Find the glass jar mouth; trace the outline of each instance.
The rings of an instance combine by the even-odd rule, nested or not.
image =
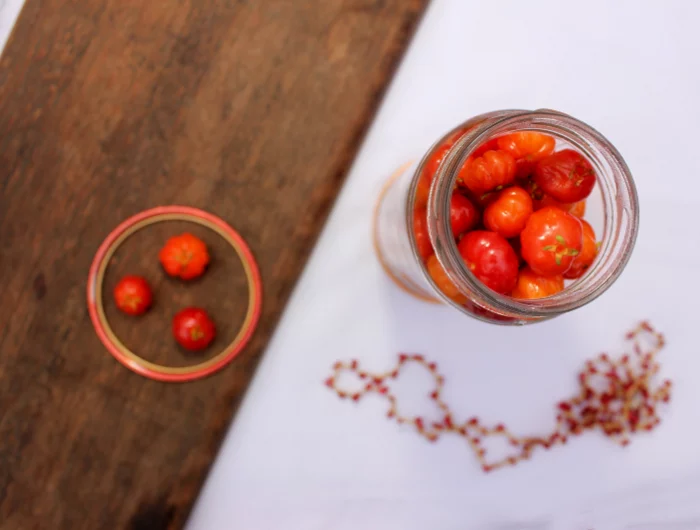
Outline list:
[[[598,297],[614,283],[628,262],[635,244],[639,226],[639,210],[636,187],[625,161],[613,145],[595,129],[569,115],[544,109],[536,111],[507,111],[468,130],[452,147],[437,172],[430,190],[427,207],[428,232],[437,258],[456,287],[479,305],[492,308],[504,314],[516,317],[547,318],[581,307]],[[474,150],[490,138],[517,131],[533,131],[548,134],[566,142],[586,156],[596,171],[603,201],[604,228],[598,257],[584,275],[559,293],[549,297],[525,301],[499,294],[485,286],[465,265],[451,231],[450,215],[439,215],[438,212],[449,212],[452,192],[456,186],[459,170]]]

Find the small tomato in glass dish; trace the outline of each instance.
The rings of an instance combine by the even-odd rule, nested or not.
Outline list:
[[[515,286],[517,281],[519,264],[517,255],[508,241],[497,233],[479,230],[467,233],[458,244],[458,249],[468,268],[482,283],[497,293],[504,294],[510,293]]]
[[[515,177],[516,166],[514,158],[508,152],[491,150],[478,157],[470,157],[464,164],[460,170],[459,177],[461,184],[476,194],[482,194],[509,185],[514,181]]]
[[[159,259],[163,267],[167,274],[185,280],[190,280],[201,276],[210,262],[210,258],[206,244],[202,240],[190,233],[185,233],[170,238],[159,252]]]
[[[498,193],[497,198],[490,204],[486,208],[484,212],[484,224],[488,230],[495,232],[506,238],[512,238],[518,236],[524,228],[529,217],[533,211],[533,204],[530,195],[523,189],[517,186],[513,186]]]
[[[583,229],[580,220],[574,216],[556,207],[545,207],[535,212],[529,217],[526,225],[520,236],[522,256],[533,271],[538,274],[545,276],[561,275],[568,271],[581,251],[583,243]]]
[[[589,196],[596,182],[595,171],[589,162],[578,152],[571,149],[565,149],[552,154],[538,162],[533,175],[534,181],[542,191],[556,200],[565,203],[574,203],[582,200]]]
[[[122,278],[116,285],[114,289],[113,294],[117,307],[123,312],[130,315],[140,315],[146,312],[152,304],[152,292],[150,287],[146,280],[140,276],[130,275]]]
[[[598,253],[598,243],[596,240],[596,235],[591,225],[586,220],[580,219],[583,226],[583,242],[581,251],[575,258],[569,270],[564,273],[564,277],[568,279],[576,279],[582,276],[594,261]]]
[[[429,236],[427,224],[427,211],[423,208],[414,210],[413,221],[413,227],[416,244],[419,253],[423,260],[425,260],[433,254],[433,248]]]
[[[537,274],[530,268],[526,266],[519,273],[517,284],[510,296],[517,299],[537,299],[542,298],[556,294],[564,289],[564,279],[562,275],[544,276]]]
[[[172,333],[177,342],[184,348],[188,350],[195,351],[201,350],[207,347],[213,340],[216,333],[214,323],[204,309],[194,307],[190,307],[182,310],[175,315],[172,322]]]
[[[454,192],[451,198],[450,207],[450,216],[451,228],[454,236],[458,237],[465,232],[473,228],[479,221],[480,215],[479,211],[469,199],[458,192]]]

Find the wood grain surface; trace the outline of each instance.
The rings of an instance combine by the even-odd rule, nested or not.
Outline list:
[[[428,0],[28,0],[0,63],[0,529],[157,529],[182,527],[214,456],[340,186],[385,87]],[[86,273],[98,245],[115,225],[138,211],[161,204],[187,204],[208,210],[234,225],[248,241],[259,262],[264,282],[264,313],[258,331],[246,351],[219,374],[198,382],[170,385],[147,380],[125,369],[108,354],[92,329],[85,302]],[[172,344],[167,323],[176,306],[194,302],[211,308],[223,335],[241,319],[244,288],[232,251],[208,233],[214,256],[211,274],[188,287],[164,278],[155,259],[165,236],[183,229],[175,223],[136,236],[118,252],[107,274],[107,284],[128,271],[146,275],[155,287],[157,304],[147,320],[123,320],[109,309],[115,328],[131,346],[163,362],[189,362]]]

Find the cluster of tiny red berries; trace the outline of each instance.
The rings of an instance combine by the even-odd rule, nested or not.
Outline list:
[[[578,375],[579,391],[573,398],[557,404],[556,428],[547,435],[535,437],[517,437],[501,423],[488,428],[476,416],[462,423],[455,421],[450,408],[440,396],[446,379],[438,373],[436,363],[427,361],[422,355],[399,354],[397,367],[387,372],[374,374],[361,370],[357,360],[334,363],[332,376],[324,382],[341,398],[358,401],[365,395],[372,393],[384,396],[390,404],[387,417],[401,424],[413,425],[417,432],[431,442],[437,441],[441,434],[453,433],[463,437],[476,456],[484,471],[488,472],[529,459],[534,449],[540,447],[546,449],[567,443],[569,438],[596,429],[622,446],[629,445],[629,435],[636,432],[653,430],[660,422],[657,406],[670,401],[671,382],[667,380],[655,387],[654,379],[661,367],[655,358],[665,343],[663,335],[653,329],[648,322],[643,322],[625,336],[632,343],[632,352],[614,360],[604,353],[586,363],[583,369]],[[388,381],[399,378],[401,368],[411,361],[427,369],[434,378],[435,388],[429,396],[444,414],[440,421],[430,422],[420,416],[410,417],[399,413],[396,396],[389,390]],[[514,449],[512,454],[494,462],[487,461],[487,450],[483,443],[487,437],[504,437]],[[350,392],[337,386],[337,379],[344,372],[353,373],[366,383],[359,391]]]

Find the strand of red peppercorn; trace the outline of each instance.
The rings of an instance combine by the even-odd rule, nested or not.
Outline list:
[[[430,441],[436,441],[442,434],[453,433],[463,437],[478,459],[484,471],[488,472],[529,459],[534,449],[538,447],[546,449],[566,443],[569,438],[597,428],[605,435],[624,447],[630,442],[629,435],[636,432],[653,430],[660,422],[656,405],[669,402],[671,386],[669,379],[655,388],[652,381],[661,367],[655,358],[665,343],[663,335],[653,329],[648,322],[643,322],[625,336],[632,344],[632,354],[625,354],[615,361],[604,353],[586,362],[583,370],[578,374],[579,392],[573,397],[557,404],[556,428],[548,435],[533,437],[518,437],[500,423],[492,427],[485,426],[478,418],[474,417],[460,424],[456,422],[450,409],[441,396],[445,381],[434,362],[429,362],[421,355],[400,354],[396,368],[383,373],[374,374],[361,370],[357,360],[334,363],[333,374],[324,383],[342,399],[348,398],[357,401],[371,393],[383,396],[389,403],[387,417],[401,424],[413,425],[418,433]],[[402,367],[412,361],[426,368],[434,378],[436,386],[430,396],[445,416],[438,422],[428,422],[419,416],[413,417],[400,415],[396,398],[387,385],[388,380],[398,378]],[[484,439],[493,436],[505,437],[514,449],[512,454],[497,461],[487,462],[487,451],[483,444]],[[342,372],[352,372],[367,383],[359,391],[351,392],[338,387],[336,380]]]

